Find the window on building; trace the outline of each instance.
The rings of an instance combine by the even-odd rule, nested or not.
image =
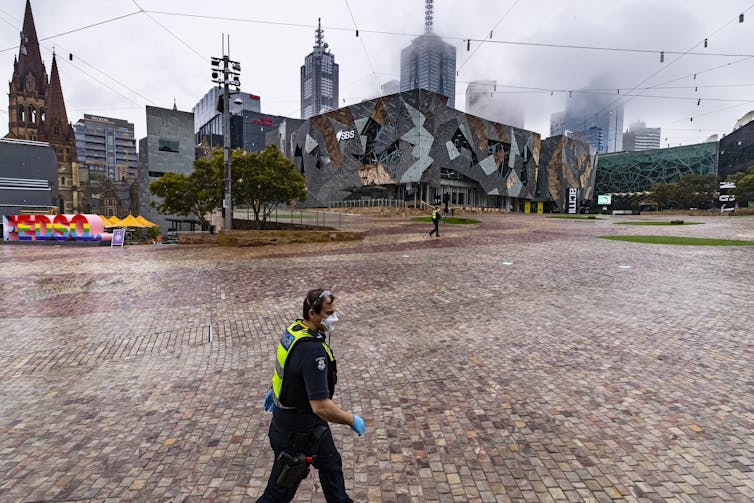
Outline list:
[[[23,123],[24,121],[24,111],[25,109],[23,105],[18,105],[17,117],[17,121],[20,123]]]
[[[174,140],[161,139],[159,139],[158,148],[159,151],[178,153],[179,151],[179,142]]]
[[[164,172],[154,171],[149,171],[148,173],[149,177],[157,178],[161,177],[165,174]]]
[[[30,106],[29,109],[29,119],[32,124],[36,124],[37,120],[37,113],[36,109],[32,106]]]

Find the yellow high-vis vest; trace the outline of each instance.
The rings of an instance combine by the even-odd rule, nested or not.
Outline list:
[[[295,407],[287,406],[282,403],[282,396],[286,361],[292,350],[298,342],[304,339],[316,339],[309,331],[307,327],[302,324],[301,320],[296,320],[288,327],[281,338],[277,347],[275,367],[272,379],[273,399],[276,407],[283,409],[295,409]],[[334,362],[334,358],[329,347],[323,340],[321,344],[328,356],[330,363]]]

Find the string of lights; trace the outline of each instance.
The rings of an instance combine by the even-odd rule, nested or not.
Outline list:
[[[513,45],[570,49],[606,51],[651,54],[659,55],[660,53],[669,54],[724,57],[754,57],[754,54],[719,53],[682,51],[655,49],[625,48],[616,47],[581,45],[517,41],[481,38],[472,38],[453,36],[440,36],[442,40],[460,42],[481,42],[506,45]],[[245,18],[186,13],[169,11],[145,10],[144,12],[161,15],[200,18],[205,19],[240,22],[310,29],[316,29],[315,25]],[[417,38],[423,35],[418,33],[409,33],[381,30],[359,28],[360,33]],[[354,29],[337,26],[326,26],[322,28],[334,31],[354,32]]]
[[[741,13],[730,20],[715,30],[709,35],[696,43],[689,49],[679,55],[672,61],[666,65],[661,67],[629,90],[629,94],[642,85],[660,73],[666,70],[685,56],[691,54],[695,48],[702,44],[707,48],[709,39],[737,20],[742,23],[745,13],[754,8],[754,3]],[[616,98],[598,111],[594,116],[599,116],[604,110],[609,110],[609,113],[615,112],[619,106],[624,107],[634,97],[630,97],[626,100],[620,98]],[[664,52],[660,55],[660,61],[664,62]],[[750,58],[750,55],[741,55],[736,57]],[[670,51],[665,51],[670,55]],[[698,100],[697,105],[701,104]]]

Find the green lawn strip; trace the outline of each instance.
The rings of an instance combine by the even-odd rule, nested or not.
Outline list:
[[[472,219],[453,217],[446,217],[441,219],[441,223],[450,224],[466,225],[473,224],[479,224],[480,221]],[[431,222],[431,217],[413,217],[411,221],[420,222]]]
[[[732,240],[708,238],[680,237],[676,236],[627,235],[623,236],[598,236],[603,239],[641,243],[677,245],[708,246],[754,246],[754,241]]]
[[[661,226],[672,226],[685,225],[695,225],[704,224],[701,222],[691,222],[685,221],[681,224],[674,224],[670,222],[660,221],[629,221],[627,222],[614,222],[614,224],[619,225],[638,225]]]
[[[598,217],[591,215],[587,216],[581,215],[552,215],[547,218],[571,219],[582,220],[604,220],[604,218]]]

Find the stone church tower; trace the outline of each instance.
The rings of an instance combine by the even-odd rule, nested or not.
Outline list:
[[[82,209],[80,204],[79,169],[76,154],[76,146],[73,128],[68,121],[56,59],[53,53],[51,75],[49,79],[40,53],[39,44],[34,24],[30,2],[27,0],[18,56],[14,62],[13,76],[9,84],[9,132],[7,137],[16,139],[49,142],[55,151],[58,165],[59,209],[60,213],[74,213]]]

